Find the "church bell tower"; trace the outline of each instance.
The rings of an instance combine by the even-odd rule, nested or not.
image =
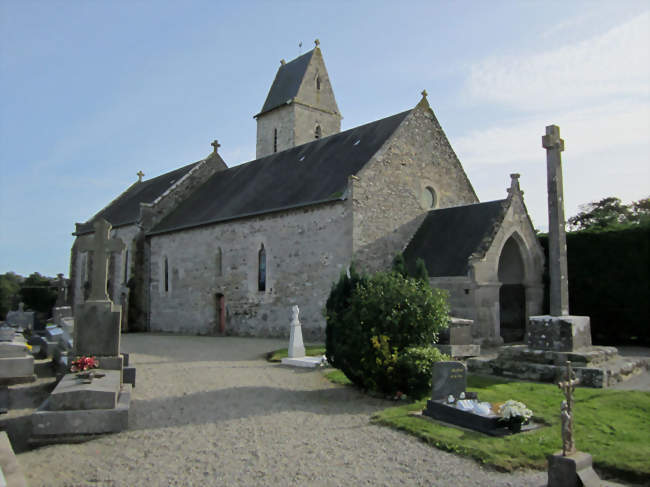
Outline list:
[[[260,158],[278,152],[340,132],[341,118],[319,45],[316,39],[314,49],[287,63],[283,59],[274,80],[262,109],[255,117],[257,121],[257,134],[256,157]]]

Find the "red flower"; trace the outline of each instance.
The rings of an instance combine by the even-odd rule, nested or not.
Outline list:
[[[98,368],[99,363],[95,357],[89,357],[83,356],[78,358],[71,363],[71,371],[74,372],[85,371],[94,368]]]

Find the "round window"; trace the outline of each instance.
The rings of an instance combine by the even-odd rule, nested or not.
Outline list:
[[[425,208],[430,209],[435,208],[437,201],[435,190],[432,187],[428,186],[424,189],[423,200]]]

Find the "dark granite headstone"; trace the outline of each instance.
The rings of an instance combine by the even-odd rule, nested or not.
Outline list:
[[[462,362],[452,361],[442,361],[434,364],[432,374],[432,400],[446,399],[450,394],[457,398],[461,392],[465,392],[466,386],[466,367]]]

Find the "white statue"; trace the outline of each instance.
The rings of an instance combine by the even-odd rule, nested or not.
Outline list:
[[[296,305],[292,305],[292,317],[290,327],[290,341],[288,351],[288,358],[298,358],[305,357],[305,350],[302,337],[301,326],[299,319],[299,307]]]

